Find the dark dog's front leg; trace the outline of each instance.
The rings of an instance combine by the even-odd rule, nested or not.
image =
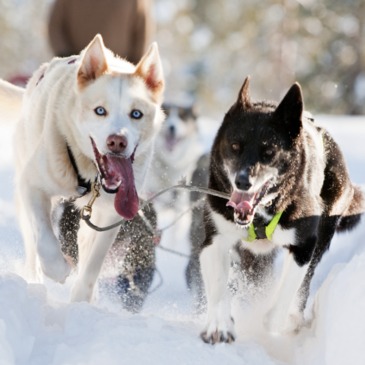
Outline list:
[[[227,239],[222,235],[215,235],[212,240],[211,244],[203,248],[200,257],[201,270],[207,299],[207,319],[205,328],[201,335],[204,342],[214,344],[220,342],[230,342],[234,341],[235,337],[233,325],[233,320],[231,316],[230,300],[230,296],[227,285],[230,265],[229,248],[227,245]]]
[[[301,310],[304,311],[309,294],[310,284],[316,268],[323,256],[325,252],[329,249],[331,241],[336,231],[336,228],[340,220],[339,216],[322,217],[319,227],[319,236],[305,277],[300,290],[300,294],[302,300],[300,304]]]
[[[298,309],[298,304],[300,301],[297,297],[300,288],[302,284],[308,269],[308,264],[302,266],[298,265],[292,252],[287,251],[285,256],[284,265],[280,279],[273,297],[273,304],[265,319],[265,326],[271,334],[284,334],[294,332],[300,327],[302,320],[302,312]]]
[[[301,325],[303,321],[303,313],[308,298],[310,285],[315,269],[322,257],[329,247],[337,226],[339,218],[338,216],[325,217],[320,218],[316,217],[307,218],[301,222],[297,227],[297,233],[298,241],[293,245],[289,246],[280,282],[274,297],[274,303],[266,319],[266,325],[271,332],[276,333],[286,333],[296,331]]]
[[[273,334],[286,334],[296,332],[302,324],[303,318],[302,304],[303,300],[302,294],[300,289],[308,272],[310,262],[312,257],[313,251],[317,243],[317,234],[318,218],[313,218],[307,220],[299,226],[296,227],[296,232],[297,242],[287,246],[284,261],[284,263],[280,279],[273,296],[271,308],[268,313],[265,319],[265,327]]]

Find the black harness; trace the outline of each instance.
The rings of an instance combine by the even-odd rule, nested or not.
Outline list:
[[[75,160],[75,158],[69,146],[67,144],[67,150],[70,161],[77,176],[78,185],[76,189],[80,196],[83,196],[87,194],[91,191],[92,184],[90,180],[86,180],[81,176]]]

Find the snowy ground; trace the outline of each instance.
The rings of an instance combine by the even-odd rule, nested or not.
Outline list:
[[[107,298],[101,298],[94,304],[78,303],[69,305],[68,300],[72,277],[63,285],[47,281],[43,284],[28,284],[20,275],[24,255],[13,203],[13,169],[11,159],[11,138],[13,126],[0,124],[0,364],[54,365],[67,364],[107,365],[122,364],[185,364],[241,364],[264,365],[275,364],[322,365],[365,364],[365,358],[365,222],[354,232],[336,237],[330,250],[319,267],[313,283],[313,289],[318,290],[318,295],[311,294],[310,303],[314,305],[315,318],[310,328],[305,329],[297,336],[289,338],[268,336],[262,328],[261,321],[265,300],[235,303],[234,309],[238,338],[234,344],[213,346],[203,344],[198,336],[203,324],[203,318],[193,314],[190,297],[185,285],[183,273],[187,260],[158,250],[158,267],[163,277],[163,285],[149,297],[141,313],[136,315],[129,314]],[[327,126],[342,147],[354,181],[365,185],[365,119],[345,117],[319,117],[318,122]],[[186,218],[179,226],[167,231],[162,244],[188,252],[187,237],[189,222]],[[206,136],[206,144],[211,140],[211,126],[205,126]],[[306,314],[311,317],[311,309]],[[154,285],[159,284],[156,277]]]

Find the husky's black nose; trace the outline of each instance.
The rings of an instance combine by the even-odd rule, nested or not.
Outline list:
[[[126,148],[128,144],[127,138],[125,136],[121,135],[113,134],[114,135],[110,135],[107,139],[107,145],[110,152],[118,154],[118,153],[122,153]]]
[[[239,171],[241,172],[237,173],[235,180],[236,187],[241,190],[249,190],[252,185],[249,180],[249,173],[248,175],[247,171]]]

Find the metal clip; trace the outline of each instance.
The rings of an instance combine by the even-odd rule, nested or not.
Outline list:
[[[81,210],[80,214],[82,219],[84,220],[88,220],[91,218],[92,210],[92,206],[94,203],[96,199],[96,198],[100,196],[100,183],[98,182],[93,182],[92,185],[91,189],[92,195],[90,200],[87,205],[84,206]]]

